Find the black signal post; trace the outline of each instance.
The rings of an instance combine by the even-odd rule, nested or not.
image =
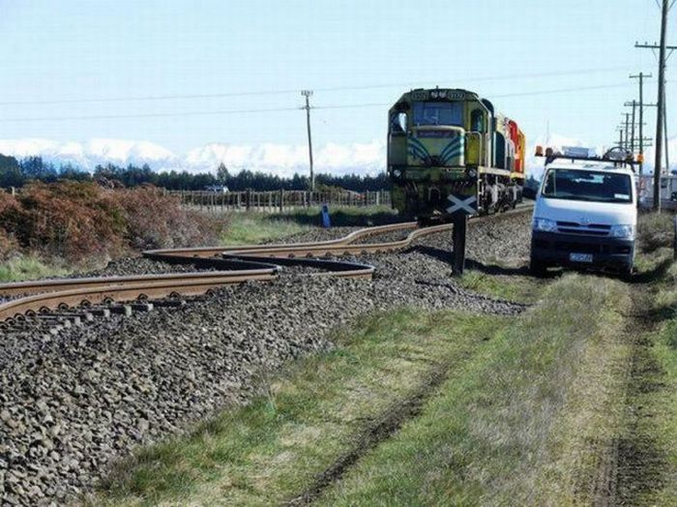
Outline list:
[[[462,276],[464,271],[465,265],[466,243],[466,238],[468,215],[464,213],[456,213],[453,217],[452,221],[453,225],[452,239],[453,243],[453,265],[452,276]]]

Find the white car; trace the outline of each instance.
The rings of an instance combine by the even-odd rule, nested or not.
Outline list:
[[[630,168],[611,162],[568,161],[556,159],[546,167],[534,208],[531,250],[531,269],[534,274],[543,275],[549,266],[570,266],[609,269],[628,275],[632,273],[634,260],[637,219],[637,192],[634,173]]]

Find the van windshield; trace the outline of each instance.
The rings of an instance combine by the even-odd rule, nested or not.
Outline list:
[[[589,171],[553,168],[547,171],[542,192],[542,196],[549,198],[598,202],[632,203],[632,180],[630,176],[625,174],[617,174],[600,171]]]

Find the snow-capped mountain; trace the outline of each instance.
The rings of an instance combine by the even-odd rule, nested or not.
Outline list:
[[[92,139],[84,143],[76,142],[68,142],[62,143],[45,139],[30,138],[15,140],[0,140],[0,153],[20,158],[31,156],[38,156],[57,165],[71,164],[91,171],[98,164],[112,163],[118,165],[125,165],[130,164],[141,165],[147,163],[153,167],[170,164],[177,159],[176,155],[166,148],[147,141],[134,141],[114,139]]]
[[[291,176],[295,173],[305,173],[308,169],[308,145],[286,145],[269,143],[260,145],[233,145],[215,142],[179,155],[162,146],[146,141],[135,141],[115,139],[93,139],[83,143],[77,142],[61,143],[45,139],[20,139],[15,140],[0,140],[0,153],[20,158],[38,156],[58,166],[70,164],[92,171],[96,165],[114,164],[119,166],[148,164],[152,169],[160,171],[185,170],[195,173],[202,172],[214,172],[221,162],[235,173],[243,169],[272,173],[281,176]],[[357,173],[364,174],[377,174],[385,169],[385,142],[374,141],[370,143],[339,144],[329,143],[314,150],[314,164],[316,172],[323,172],[335,174]]]

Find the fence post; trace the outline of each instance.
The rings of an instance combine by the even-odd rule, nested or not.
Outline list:
[[[677,213],[674,217],[674,228],[673,247],[673,259],[677,261]]]
[[[284,190],[282,187],[279,191],[279,212],[282,213],[283,211],[284,192]]]
[[[249,211],[250,209],[251,193],[251,189],[247,189],[245,195],[245,201],[246,211]]]

